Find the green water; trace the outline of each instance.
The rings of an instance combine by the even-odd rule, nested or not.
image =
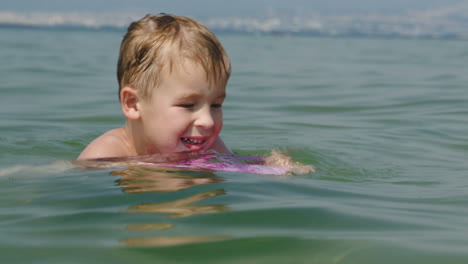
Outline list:
[[[285,151],[297,161],[315,166],[318,172],[288,177],[221,172],[205,173],[190,172],[170,173],[149,169],[131,170],[123,168],[93,170],[74,167],[70,161],[94,138],[109,129],[122,125],[124,121],[117,103],[117,84],[115,72],[118,48],[123,32],[96,31],[22,30],[0,29],[0,263],[377,263],[468,263],[468,135],[468,76],[467,72],[468,44],[463,41],[358,39],[219,35],[232,59],[233,71],[224,108],[225,122],[222,137],[229,146],[240,154],[266,154],[275,149]]]

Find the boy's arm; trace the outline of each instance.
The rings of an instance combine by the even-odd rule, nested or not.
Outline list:
[[[231,154],[232,152],[225,144],[219,136],[218,136],[216,140],[211,148],[213,150],[219,153],[226,154]]]

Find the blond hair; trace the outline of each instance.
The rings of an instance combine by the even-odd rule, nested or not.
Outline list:
[[[224,49],[215,35],[211,32],[201,23],[193,19],[185,17],[165,14],[147,15],[141,19],[130,24],[121,44],[117,68],[117,76],[119,84],[119,97],[121,88],[128,86],[136,89],[139,95],[145,98],[149,97],[153,88],[158,87],[161,80],[161,70],[167,70],[171,73],[175,63],[182,63],[188,59],[200,64],[204,69],[207,75],[207,80],[217,85],[226,85],[230,75],[231,68],[229,59]]]

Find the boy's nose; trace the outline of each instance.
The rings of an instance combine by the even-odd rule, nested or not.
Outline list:
[[[209,108],[207,109],[200,109],[196,120],[194,123],[195,126],[200,127],[206,129],[211,129],[214,125],[214,120],[211,112]]]

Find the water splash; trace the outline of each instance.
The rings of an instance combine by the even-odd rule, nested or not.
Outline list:
[[[131,157],[103,158],[76,162],[80,165],[91,167],[137,166],[149,166],[164,169],[182,169],[200,171],[222,171],[274,175],[308,174],[315,171],[314,167],[310,165],[306,165],[293,161],[292,158],[278,151],[272,151],[270,155],[266,157],[256,156],[245,156],[233,154],[221,154],[213,152],[187,152]]]

